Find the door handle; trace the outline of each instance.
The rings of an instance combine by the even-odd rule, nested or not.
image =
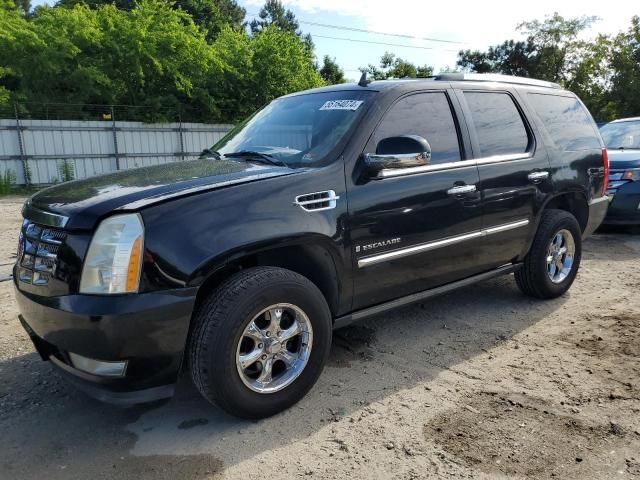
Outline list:
[[[528,179],[533,183],[539,183],[545,180],[549,177],[549,172],[547,171],[537,171],[528,174]]]
[[[476,190],[476,185],[459,185],[461,186],[456,186],[451,188],[447,190],[447,194],[450,195],[455,196],[462,195],[475,192]]]

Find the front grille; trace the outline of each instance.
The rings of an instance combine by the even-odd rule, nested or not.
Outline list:
[[[62,230],[42,226],[24,219],[19,239],[17,260],[19,281],[37,286],[43,286],[48,285],[57,268],[58,252],[66,237],[66,233]]]

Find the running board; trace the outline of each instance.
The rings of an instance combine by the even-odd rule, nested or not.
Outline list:
[[[443,294],[478,282],[514,272],[518,270],[522,267],[522,263],[504,265],[494,270],[470,277],[438,287],[416,293],[361,310],[356,311],[350,314],[335,319],[334,325],[334,329],[342,328],[356,321],[400,307],[421,301],[431,297]]]

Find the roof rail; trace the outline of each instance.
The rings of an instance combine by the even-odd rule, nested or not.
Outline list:
[[[559,84],[552,82],[516,76],[499,74],[461,73],[443,73],[435,76],[435,80],[450,81],[473,81],[496,82],[535,86],[559,89],[563,88]]]

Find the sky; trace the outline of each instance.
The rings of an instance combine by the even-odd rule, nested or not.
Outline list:
[[[459,1],[455,2],[419,0],[282,0],[286,7],[292,10],[301,22],[313,22],[386,33],[399,34],[418,38],[408,38],[342,30],[301,23],[301,29],[306,33],[311,33],[316,47],[316,57],[320,60],[326,55],[334,57],[350,79],[359,78],[358,68],[370,64],[378,65],[381,57],[387,50],[415,64],[434,66],[436,72],[455,66],[458,49],[483,49],[506,40],[521,38],[516,26],[525,20],[540,19],[557,12],[566,17],[586,15],[600,17],[598,21],[587,35],[593,37],[598,33],[615,33],[628,28],[632,16],[640,13],[635,1],[627,0],[549,0],[519,1],[509,0]],[[248,21],[256,17],[265,0],[238,0],[246,8]],[[53,0],[33,0],[34,5],[53,2]],[[360,43],[343,39],[360,40],[388,44]],[[418,39],[424,37],[448,41],[441,42]],[[343,40],[323,38],[338,37]]]
[[[496,0],[447,2],[443,1],[412,0],[283,0],[284,4],[295,13],[299,20],[407,35],[414,37],[427,37],[460,43],[447,43],[354,32],[301,24],[304,33],[311,33],[316,47],[316,55],[320,59],[325,55],[334,56],[349,78],[357,78],[360,74],[355,70],[370,63],[377,65],[382,54],[389,51],[417,65],[433,65],[437,72],[449,66],[455,66],[458,49],[483,49],[508,39],[520,39],[516,26],[523,21],[539,19],[556,12],[566,17],[572,17],[584,15],[597,16],[601,19],[589,33],[590,37],[600,33],[614,33],[627,29],[634,14],[640,14],[640,9],[635,1],[623,0],[598,1],[588,0],[536,0],[532,1]],[[368,44],[322,38],[318,35],[413,46],[417,48]],[[241,4],[247,9],[248,14],[257,14],[264,1],[260,0],[242,0]]]

